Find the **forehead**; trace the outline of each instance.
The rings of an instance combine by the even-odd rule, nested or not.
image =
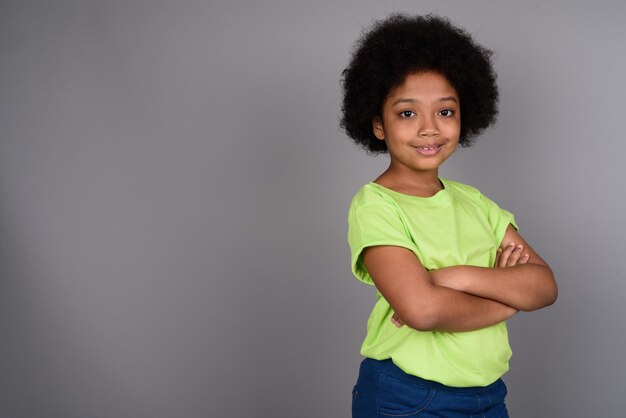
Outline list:
[[[421,101],[428,101],[440,99],[442,97],[453,97],[458,100],[458,94],[446,77],[439,73],[434,71],[427,71],[408,74],[401,84],[392,89],[388,95],[388,99],[395,99],[402,97],[417,99]]]

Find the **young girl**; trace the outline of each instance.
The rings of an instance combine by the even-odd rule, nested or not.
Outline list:
[[[437,170],[458,146],[470,146],[471,140],[496,120],[498,94],[490,58],[491,52],[476,44],[468,34],[441,17],[395,15],[377,23],[360,40],[345,73],[342,126],[350,137],[370,153],[389,153],[390,165],[383,173],[360,189],[350,204],[348,238],[351,249],[352,272],[360,281],[377,286],[377,301],[367,323],[367,334],[360,351],[364,358],[353,393],[353,416],[358,418],[388,416],[461,417],[508,417],[504,401],[506,388],[500,378],[507,370],[511,354],[505,321],[519,311],[531,311],[552,304],[557,298],[557,287],[550,267],[517,232],[514,216],[480,193],[476,188],[440,177]]]

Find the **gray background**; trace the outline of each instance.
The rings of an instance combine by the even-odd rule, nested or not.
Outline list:
[[[395,10],[445,14],[494,51],[501,92],[501,114],[497,127],[486,132],[474,148],[460,150],[445,166],[442,175],[474,185],[516,215],[523,235],[552,264],[561,288],[557,305],[509,321],[514,354],[507,380],[509,409],[513,417],[622,417],[626,402],[624,253],[624,202],[626,2],[618,1],[576,2],[455,1],[385,2],[263,1],[3,1],[0,7],[0,417],[347,417],[360,357],[358,352],[375,291],[351,277],[346,236],[348,202],[359,187],[386,168],[387,156],[369,157],[349,142],[338,127],[341,95],[339,81],[351,47],[363,27]]]

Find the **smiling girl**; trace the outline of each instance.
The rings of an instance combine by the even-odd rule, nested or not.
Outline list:
[[[387,416],[508,417],[504,401],[507,389],[501,379],[511,355],[505,321],[519,311],[532,311],[555,302],[558,290],[551,269],[518,232],[513,215],[496,204],[474,187],[440,177],[438,169],[459,146],[469,146],[472,139],[495,122],[498,94],[489,51],[476,44],[468,34],[441,17],[394,15],[377,23],[359,41],[344,75],[343,126],[347,134],[370,153],[389,153],[390,166],[374,180],[361,187],[350,204],[348,240],[351,248],[351,267],[358,280],[377,286],[377,300],[367,323],[367,334],[360,350],[364,357],[353,393],[353,416],[357,418]]]

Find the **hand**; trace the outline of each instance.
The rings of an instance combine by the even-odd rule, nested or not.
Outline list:
[[[497,250],[495,263],[494,264],[494,268],[512,267],[514,266],[528,263],[530,256],[529,254],[523,252],[524,249],[522,244],[515,245],[515,242],[509,242],[505,247],[501,247]]]
[[[399,328],[403,326],[404,325],[404,321],[394,312],[391,318],[391,321],[395,326]]]

